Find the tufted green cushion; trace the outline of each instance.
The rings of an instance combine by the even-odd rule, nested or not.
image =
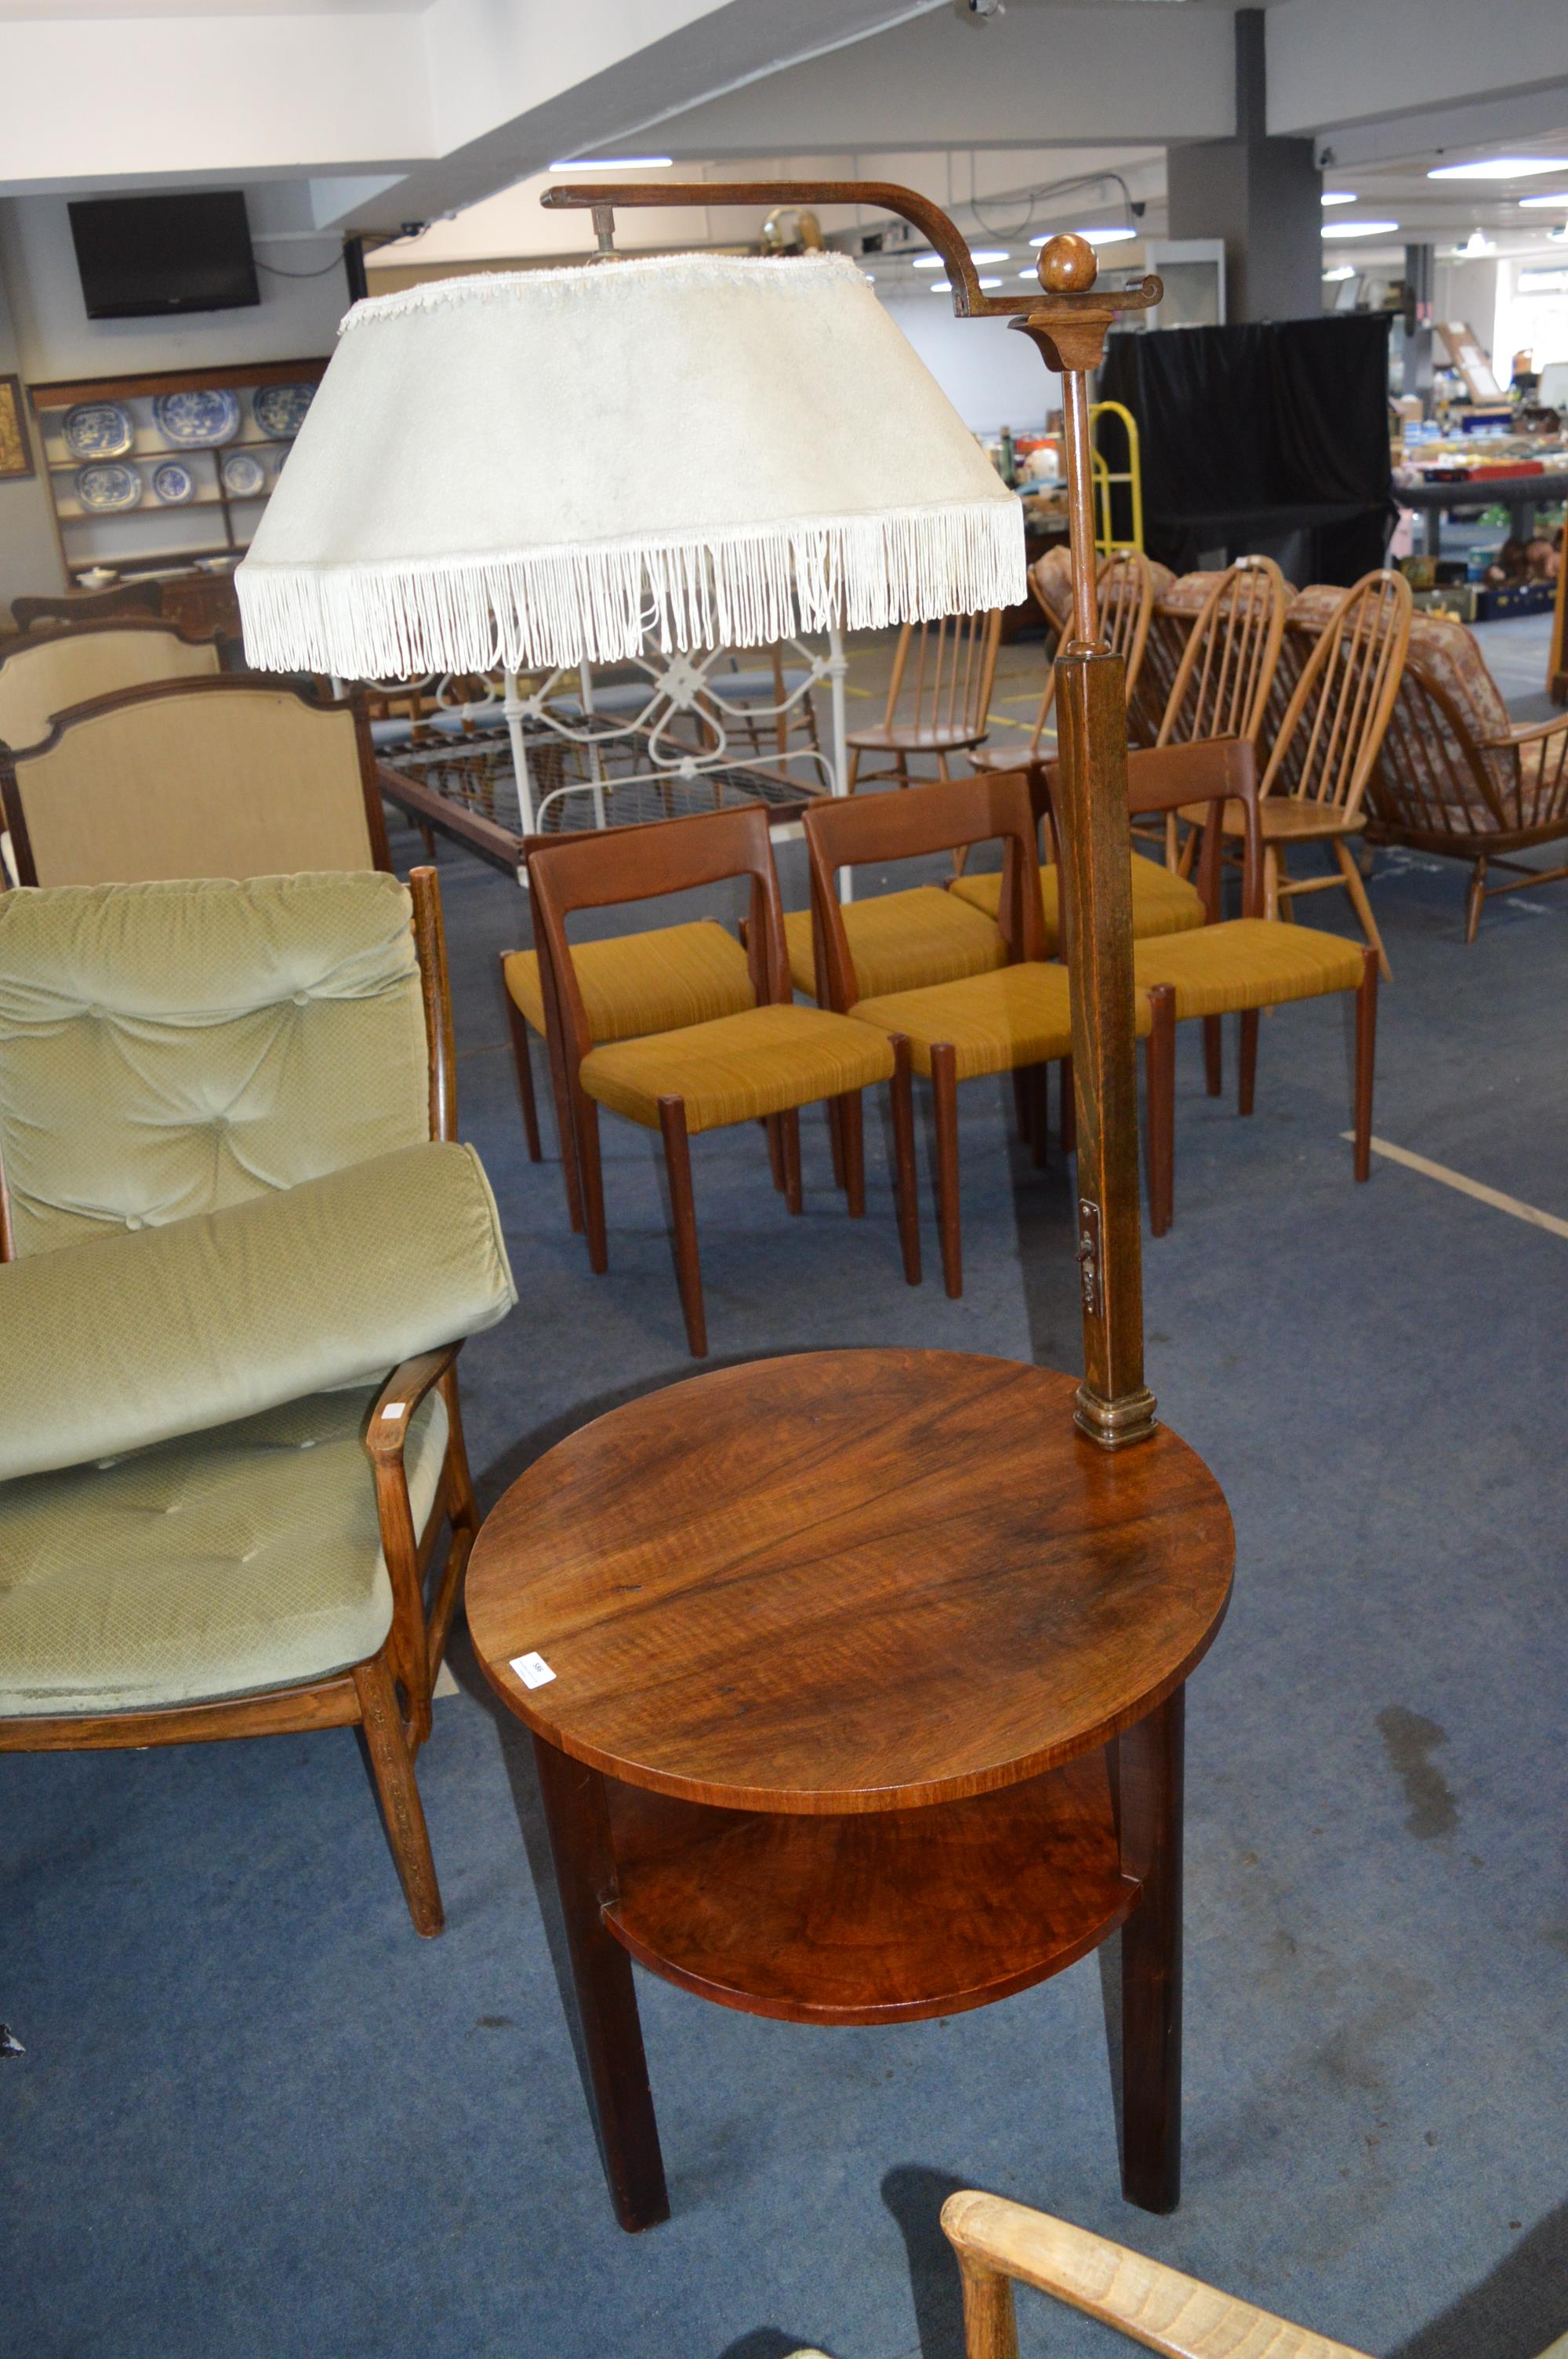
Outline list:
[[[0,1481],[66,1466],[221,1424],[320,1389],[383,1377],[399,1360],[493,1325],[516,1299],[492,1195],[471,1147],[427,1142],[280,1191],[157,1229],[114,1234],[0,1266]]]
[[[0,1717],[103,1712],[231,1696],[321,1676],[373,1656],[391,1625],[392,1596],[379,1542],[372,1472],[360,1438],[374,1396],[360,1390],[315,1396],[192,1439],[167,1442],[112,1462],[0,1484]],[[416,1528],[431,1512],[448,1434],[444,1406],[431,1394],[414,1418],[405,1456]]]
[[[0,1157],[11,1199],[17,1252],[23,1256],[126,1226],[167,1223],[240,1201],[428,1137],[427,1047],[407,891],[392,875],[366,873],[12,891],[0,896]]]

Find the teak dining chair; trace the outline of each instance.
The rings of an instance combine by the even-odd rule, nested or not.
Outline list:
[[[846,736],[850,757],[847,788],[851,794],[870,778],[891,778],[900,787],[909,786],[911,758],[934,757],[939,779],[948,777],[948,756],[979,746],[989,732],[988,715],[1000,636],[1000,609],[903,626],[897,645],[882,722]],[[863,776],[860,761],[866,752],[890,756],[887,767]]]
[[[1261,916],[1262,843],[1255,757],[1249,744],[1233,739],[1134,752],[1128,758],[1129,812],[1148,815],[1179,810],[1201,829],[1200,878],[1211,921],[1192,931],[1139,941],[1134,948],[1134,984],[1150,1003],[1147,1127],[1151,1226],[1157,1235],[1171,1226],[1173,1203],[1174,1046],[1177,1022],[1204,1018],[1209,1093],[1219,1092],[1218,1019],[1226,1013],[1240,1013],[1238,1111],[1249,1115],[1253,1109],[1260,1011],[1264,1007],[1348,991],[1357,993],[1353,1168],[1358,1182],[1368,1179],[1379,967],[1374,947]],[[1244,833],[1243,917],[1227,922],[1218,919],[1221,838],[1238,817]]]
[[[1031,1130],[1037,1161],[1044,1159],[1046,1134],[1044,1084],[1048,1063],[1071,1059],[1072,1040],[1068,977],[1065,966],[1047,962],[1032,804],[1023,775],[938,781],[897,796],[815,803],[805,815],[815,910],[823,949],[824,981],[831,1006],[897,1041],[905,1041],[915,1071],[931,1079],[936,1133],[935,1189],[946,1288],[956,1299],[962,1291],[957,1086],[960,1080],[1003,1072],[1033,1074]],[[925,989],[864,995],[834,886],[837,869],[957,850],[1000,840],[1004,850],[998,910],[1009,962],[997,969]],[[1148,1007],[1140,1001],[1136,1019],[1140,1036],[1149,1031]]]
[[[1123,658],[1126,694],[1130,713],[1136,695],[1148,640],[1154,597],[1154,574],[1149,560],[1139,550],[1119,550],[1108,555],[1098,570],[1098,594],[1101,633],[1109,649]],[[979,745],[969,754],[972,767],[1000,772],[1024,768],[1053,757],[1054,747],[1042,745],[1054,706],[1055,675],[1054,660],[1048,664],[1047,681],[1026,748]],[[1067,585],[1067,602],[1059,608],[1055,576],[1048,591],[1041,586],[1042,571],[1049,564],[1050,552],[1031,569],[1031,588],[1058,638],[1066,628],[1070,611],[1070,580]]]
[[[914,1285],[920,1275],[908,1054],[843,1016],[794,1005],[766,812],[753,806],[552,844],[533,853],[530,868],[547,974],[557,999],[579,1159],[590,1266],[598,1273],[608,1266],[598,1120],[600,1104],[662,1135],[672,1210],[672,1245],[689,1349],[696,1358],[707,1354],[707,1336],[688,1145],[690,1136],[756,1119],[771,1124],[790,1212],[802,1211],[798,1109],[808,1103],[836,1100],[850,1215],[864,1213],[862,1089],[890,1082],[895,1147],[895,1192],[905,1277]],[[746,955],[753,1005],[738,1012],[633,1038],[596,1043],[565,919],[574,912],[701,888],[734,877],[751,886]]]
[[[417,1931],[441,1931],[441,1903],[414,1768],[477,1519],[454,1368],[465,1326],[436,1310],[449,1343],[406,1357],[390,1374],[366,1328],[393,1328],[423,1247],[418,1234],[399,1240],[383,1174],[412,1155],[457,1158],[453,1047],[438,888],[433,870],[415,869],[406,890],[388,875],[275,876],[243,884],[207,880],[0,896],[0,1260],[74,1306],[84,1256],[99,1257],[92,1308],[123,1362],[140,1353],[135,1396],[152,1402],[152,1443],[0,1482],[0,1752],[118,1748],[361,1726],[399,1876]],[[289,1266],[328,1223],[319,1190],[337,1181],[355,1189],[343,1251],[343,1330],[313,1335]],[[191,1234],[165,1324],[135,1319],[114,1279]],[[494,1223],[481,1180],[438,1200],[452,1231]],[[60,1344],[10,1334],[4,1348],[60,1389]],[[226,1260],[222,1224],[253,1214],[287,1223],[292,1198],[299,1226],[245,1230],[251,1243]],[[234,1388],[261,1409],[211,1424],[211,1388],[239,1368]],[[283,1397],[263,1390],[280,1349],[313,1372]],[[231,1304],[243,1332],[209,1332],[212,1299]],[[103,1411],[102,1376],[88,1380],[79,1424]],[[463,1251],[442,1239],[443,1269]],[[337,1364],[362,1372],[345,1389]],[[200,1351],[178,1354],[194,1327]]]
[[[1264,915],[1293,916],[1292,901],[1304,894],[1343,887],[1347,893],[1366,939],[1375,951],[1385,980],[1392,973],[1348,841],[1367,828],[1361,806],[1400,690],[1411,630],[1413,597],[1407,579],[1396,572],[1378,569],[1347,589],[1325,624],[1291,696],[1260,783]],[[1290,847],[1318,843],[1332,852],[1336,868],[1325,876],[1292,878],[1285,864]],[[1246,832],[1243,813],[1227,814],[1227,833],[1238,837]]]

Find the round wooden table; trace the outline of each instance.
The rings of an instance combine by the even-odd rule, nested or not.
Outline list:
[[[1216,1635],[1228,1599],[1234,1538],[1223,1495],[1199,1459],[1168,1429],[1126,1452],[1102,1451],[1073,1427],[1074,1379],[1005,1360],[881,1349],[804,1354],[706,1374],[639,1399],[573,1433],[514,1483],[485,1523],[467,1571],[468,1624],[487,1678],[533,1733],[607,2174],[621,2224],[644,2228],[668,2210],[630,1959],[717,2003],[796,2022],[867,2025],[943,2015],[987,2004],[1051,1976],[1121,1929],[1121,2175],[1127,2199],[1156,2212],[1174,2208],[1179,2186],[1182,1777],[1184,1682]]]

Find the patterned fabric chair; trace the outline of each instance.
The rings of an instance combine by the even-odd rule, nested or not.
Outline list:
[[[0,1752],[132,1746],[361,1725],[415,1927],[440,1931],[441,1902],[413,1767],[477,1519],[454,1375],[460,1340],[501,1318],[515,1298],[489,1191],[471,1149],[454,1144],[453,1056],[437,880],[420,869],[408,888],[378,873],[41,890],[0,896]]]
[[[1412,620],[1407,668],[1367,795],[1368,841],[1400,844],[1472,864],[1466,902],[1465,941],[1473,943],[1487,898],[1568,877],[1568,864],[1540,870],[1509,856],[1538,845],[1568,840],[1568,713],[1537,725],[1514,725],[1471,631],[1447,617],[1419,615]],[[1517,881],[1487,886],[1488,868],[1517,871]]]

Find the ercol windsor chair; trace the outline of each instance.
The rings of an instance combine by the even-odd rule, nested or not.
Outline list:
[[[289,871],[392,869],[374,761],[362,713],[347,700],[323,703],[277,679],[254,675],[156,681],[59,712],[47,737],[27,751],[0,756],[0,799],[21,884],[71,885],[207,876],[243,878]]]
[[[557,1000],[591,1268],[603,1272],[607,1255],[598,1122],[600,1104],[662,1135],[672,1210],[672,1244],[688,1343],[693,1357],[706,1355],[707,1341],[688,1144],[690,1136],[752,1120],[770,1124],[791,1213],[802,1210],[798,1110],[808,1103],[835,1100],[850,1215],[865,1211],[861,1091],[881,1082],[891,1083],[895,1150],[895,1189],[905,1277],[914,1285],[920,1274],[908,1057],[863,1024],[794,1005],[766,813],[755,806],[550,845],[534,852],[529,863],[549,987]],[[740,1010],[643,1037],[596,1042],[565,920],[571,913],[708,886],[734,877],[752,886],[746,958],[751,1004]]]
[[[148,615],[127,615],[123,619],[38,629],[0,647],[0,745],[15,750],[32,746],[47,735],[54,716],[84,701],[155,681],[216,675],[222,669],[220,652],[214,639],[189,635]]]
[[[1098,567],[1098,599],[1102,634],[1110,650],[1123,658],[1128,701],[1130,712],[1142,668],[1155,592],[1155,571],[1142,552],[1123,549],[1108,556]],[[1055,746],[1043,743],[1054,707],[1055,676],[1054,662],[1048,663],[1047,682],[1025,750],[985,745],[970,752],[972,767],[1000,772],[1027,767],[1052,758]],[[1066,565],[1052,563],[1066,552],[1052,550],[1030,568],[1031,590],[1046,618],[1054,640],[1059,639],[1070,625],[1071,575]]]
[[[1266,919],[1261,914],[1261,804],[1252,748],[1243,740],[1229,739],[1136,752],[1129,756],[1128,790],[1130,815],[1180,811],[1202,829],[1201,875],[1211,921],[1194,930],[1136,943],[1133,980],[1150,1006],[1147,1125],[1151,1224],[1156,1235],[1168,1230],[1173,1212],[1174,1028],[1181,1020],[1205,1019],[1208,1090],[1219,1089],[1218,1024],[1226,1013],[1240,1013],[1238,1111],[1249,1115],[1253,1108],[1260,1010],[1345,991],[1357,993],[1354,1169],[1358,1182],[1368,1178],[1378,974],[1376,951],[1337,935]],[[1244,842],[1243,917],[1227,922],[1218,919],[1221,835],[1239,816]]]
[[[1026,779],[1016,774],[935,782],[900,796],[816,803],[805,815],[814,902],[823,949],[824,984],[831,1007],[906,1046],[915,1071],[932,1082],[936,1138],[935,1189],[946,1288],[956,1299],[962,1291],[957,1087],[959,1081],[1004,1071],[1032,1075],[1032,1130],[1037,1161],[1044,1158],[1046,1132],[1043,1086],[1048,1063],[1072,1058],[1072,1034],[1067,970],[1047,961],[1035,852],[1035,823]],[[1000,894],[1000,931],[1009,954],[1006,965],[941,984],[872,995],[864,992],[833,886],[837,869],[957,850],[1000,840],[1004,858]],[[1148,1006],[1139,1002],[1137,1031],[1149,1029]]]
[[[514,1296],[482,1173],[455,1138],[454,1060],[438,889],[433,871],[416,868],[407,888],[381,874],[103,886],[0,896],[0,1264],[11,1321],[33,1305],[26,1366],[0,1369],[11,1397],[0,1485],[0,1752],[146,1745],[360,1725],[416,1929],[438,1933],[442,1910],[414,1767],[476,1522],[454,1367],[460,1338],[500,1317]],[[18,1464],[19,1384],[49,1395],[68,1439]],[[144,1446],[93,1447],[89,1432],[130,1400]]]
[[[1465,914],[1465,941],[1473,943],[1487,899],[1568,877],[1568,865],[1537,869],[1511,855],[1568,838],[1568,714],[1530,726],[1514,725],[1469,629],[1445,618],[1418,614],[1412,618],[1408,660],[1379,754],[1366,788],[1367,841],[1401,845],[1472,864]],[[1516,881],[1487,886],[1492,867],[1514,872]]]
[[[1018,2359],[1019,2349],[1012,2283],[1031,2287],[1170,2359],[1365,2359],[1365,2354],[1066,2222],[1000,2197],[966,2190],[946,2199],[941,2223],[955,2251],[962,2276],[966,2359]],[[1567,2334],[1551,2344],[1539,2359],[1568,2359]]]
[[[850,757],[847,788],[851,794],[870,778],[890,778],[902,788],[910,784],[909,762],[913,758],[935,758],[939,778],[948,777],[948,756],[979,746],[989,732],[988,713],[1000,642],[1001,616],[999,609],[903,626],[898,640],[882,721],[846,736]],[[865,775],[860,767],[863,753],[889,756],[886,767]]]
[[[1380,749],[1404,669],[1412,612],[1411,588],[1402,575],[1379,569],[1338,596],[1307,655],[1282,714],[1260,783],[1264,916],[1293,917],[1292,901],[1305,894],[1341,887],[1347,892],[1364,935],[1375,951],[1385,980],[1392,973],[1349,842],[1368,825],[1360,808]],[[1327,875],[1293,879],[1285,864],[1291,848],[1319,843],[1332,853],[1336,868]],[[1238,838],[1247,832],[1244,812],[1227,814],[1227,833]]]

